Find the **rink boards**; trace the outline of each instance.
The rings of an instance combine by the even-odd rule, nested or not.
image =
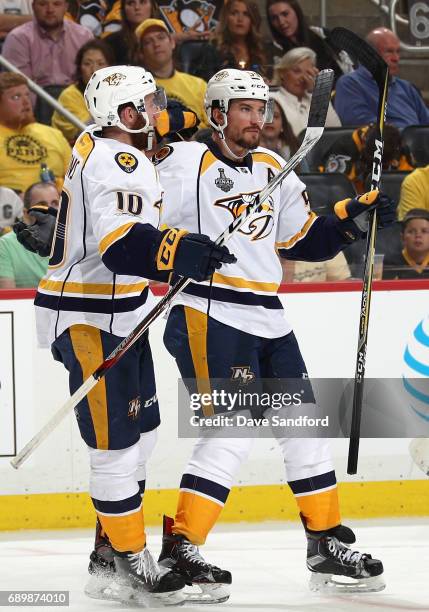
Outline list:
[[[68,417],[49,438],[17,472],[10,467],[9,460],[64,402],[68,395],[67,380],[63,366],[54,362],[49,351],[36,348],[32,290],[0,293],[0,415],[0,529],[84,527],[93,524],[94,515],[87,493],[87,452],[80,438],[73,416]],[[367,518],[387,516],[429,516],[429,480],[412,463],[408,453],[408,438],[362,440],[358,476],[352,477],[346,475],[347,440],[334,440],[332,445],[344,516]],[[314,377],[352,377],[354,372],[360,300],[358,283],[285,286],[280,296],[299,341],[310,374]],[[367,361],[367,377],[402,377],[407,374],[406,349],[410,346],[424,373],[429,366],[429,347],[416,345],[415,331],[419,326],[428,331],[429,305],[429,282],[404,281],[396,283],[376,283],[372,299]],[[162,345],[162,335],[165,323],[162,319],[151,329],[151,343],[154,356],[162,418],[158,444],[149,468],[145,498],[145,513],[147,524],[159,524],[162,514],[174,511],[181,471],[187,460],[193,440],[177,438],[177,372],[175,364]],[[241,469],[237,484],[221,516],[223,521],[297,520],[296,506],[285,480],[281,457],[274,440],[257,440],[249,461]],[[429,420],[421,418],[422,433],[429,427]],[[410,411],[410,423],[417,416]]]

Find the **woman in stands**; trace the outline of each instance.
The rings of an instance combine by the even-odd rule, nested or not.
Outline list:
[[[260,32],[261,18],[257,5],[250,0],[230,0],[224,7],[221,14],[219,24],[214,37],[214,41],[218,54],[218,70],[222,68],[235,68],[247,70],[253,70],[261,74],[265,74],[267,61]]]
[[[103,38],[110,47],[114,56],[114,61],[113,65],[140,65],[139,60],[139,45],[134,33],[138,25],[146,19],[159,16],[158,9],[155,0],[121,0],[120,7],[122,28]]]
[[[302,130],[306,128],[311,99],[311,93],[314,87],[315,78],[319,71],[316,65],[316,54],[311,48],[300,47],[289,50],[275,66],[273,84],[279,86],[279,95],[284,109],[295,136],[299,135]],[[331,103],[329,103],[325,127],[340,127],[341,123]]]
[[[306,47],[311,49],[315,52],[317,59],[317,66],[320,70],[328,68],[335,70],[335,80],[345,72],[349,72],[353,68],[350,59],[344,52],[336,52],[325,40],[328,31],[321,28],[309,27],[300,4],[297,0],[267,0],[266,5],[267,18],[273,39],[270,51],[271,59],[275,65],[280,57],[292,49],[298,47]]]
[[[100,68],[113,65],[113,55],[109,46],[102,40],[94,39],[89,41],[80,48],[76,56],[76,81],[63,90],[57,101],[84,123],[90,123],[91,119],[85,103],[83,95],[86,85],[93,73]],[[54,111],[51,122],[52,126],[60,130],[72,146],[81,130],[73,124],[57,111]]]

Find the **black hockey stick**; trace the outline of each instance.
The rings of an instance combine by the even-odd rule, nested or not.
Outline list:
[[[350,434],[347,473],[352,475],[357,473],[361,420],[369,320],[377,224],[376,211],[370,213],[369,230],[367,236],[359,328],[359,333],[356,362],[351,429]],[[351,31],[340,27],[332,30],[328,40],[332,41],[336,46],[346,51],[354,60],[358,62],[370,72],[377,85],[379,92],[378,110],[377,114],[375,144],[371,180],[371,190],[379,189],[382,171],[383,131],[385,119],[388,87],[388,66],[375,49]]]
[[[323,70],[317,76],[309,113],[308,125],[303,142],[299,149],[280,171],[229,226],[221,236],[216,240],[216,244],[221,245],[225,244],[230,238],[249,218],[253,214],[259,212],[259,207],[301,161],[322,136],[331,95],[334,74],[332,70]],[[84,398],[100,379],[104,377],[109,369],[114,366],[125,353],[171,303],[175,296],[181,292],[192,280],[188,278],[181,278],[156,305],[138,325],[119,345],[53,416],[43,428],[31,439],[11,462],[12,466],[17,469],[41,443],[57,426],[70,411]]]

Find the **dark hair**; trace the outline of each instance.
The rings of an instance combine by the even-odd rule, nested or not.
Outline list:
[[[131,25],[126,16],[125,5],[128,0],[120,0],[121,27],[120,31],[124,42],[129,50],[129,60],[138,64],[139,64],[139,48],[140,42],[136,37],[134,32],[135,28]],[[159,9],[156,0],[150,0],[151,8],[150,18],[159,18]]]
[[[283,3],[289,5],[292,10],[296,13],[298,23],[298,27],[296,35],[297,40],[297,44],[291,46],[308,46],[311,37],[310,35],[311,31],[308,24],[302,8],[297,0],[266,0],[266,10],[268,23],[274,39],[284,47],[285,39],[272,25],[269,12],[269,8],[275,4]]]
[[[385,124],[383,135],[384,142],[383,151],[383,168],[388,169],[396,160],[399,164],[400,159],[403,154],[401,134],[398,128],[389,124]],[[360,164],[362,164],[365,173],[371,170],[373,162],[373,154],[375,146],[375,140],[377,136],[377,126],[370,125],[364,136],[364,145],[360,155]]]
[[[44,182],[40,181],[42,182],[38,182],[34,183],[27,188],[24,193],[23,200],[24,209],[27,210],[32,206],[31,202],[31,198],[33,190],[36,188],[42,187],[42,188],[50,186],[57,188],[56,184],[53,182],[48,182],[44,181]]]
[[[81,69],[81,64],[83,60],[85,53],[90,50],[97,50],[101,52],[104,56],[108,65],[110,66],[114,64],[114,56],[111,47],[107,43],[102,40],[96,39],[91,39],[82,46],[78,51],[76,55],[75,62],[76,70],[75,74],[79,89],[84,90],[86,85],[83,81]]]
[[[259,71],[264,69],[266,62],[266,58],[263,46],[262,37],[260,33],[261,17],[257,4],[251,0],[229,0],[222,9],[219,21],[214,38],[214,41],[221,54],[226,57],[231,56],[231,50],[233,38],[228,29],[227,22],[227,18],[235,2],[242,2],[246,7],[249,14],[251,23],[249,32],[246,38],[246,42],[249,54],[249,68],[257,66]]]
[[[285,144],[289,146],[291,155],[293,155],[298,150],[299,146],[297,137],[294,134],[290,124],[283,109],[281,105],[278,101],[274,99],[274,102],[277,106],[280,111],[282,122],[282,132],[281,136]]]

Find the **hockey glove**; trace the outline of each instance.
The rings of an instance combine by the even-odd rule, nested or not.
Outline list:
[[[13,228],[19,242],[28,250],[39,254],[40,256],[45,257],[50,255],[51,247],[55,228],[56,218],[56,209],[46,206],[35,205],[27,211],[35,220],[34,225],[28,225],[21,221],[14,224]]]
[[[334,208],[334,212],[337,217],[344,222],[344,230],[350,229],[352,233],[356,233],[356,229],[360,235],[353,238],[362,237],[367,233],[369,224],[369,211],[377,209],[377,228],[383,228],[389,226],[396,220],[396,204],[390,197],[378,190],[373,190],[362,195],[340,201],[335,204]]]
[[[159,140],[166,137],[171,137],[178,133],[180,133],[185,139],[189,139],[197,130],[196,126],[198,121],[197,116],[194,112],[188,109],[178,102],[172,100],[168,100],[167,108],[160,113],[157,117],[156,124],[156,132]]]
[[[217,246],[207,235],[187,233],[186,230],[168,229],[165,233],[158,252],[157,261],[158,270],[172,270],[181,276],[193,279],[198,282],[206,280],[213,274],[215,270],[220,268],[223,263],[234,263],[237,261],[234,255],[224,246]]]

